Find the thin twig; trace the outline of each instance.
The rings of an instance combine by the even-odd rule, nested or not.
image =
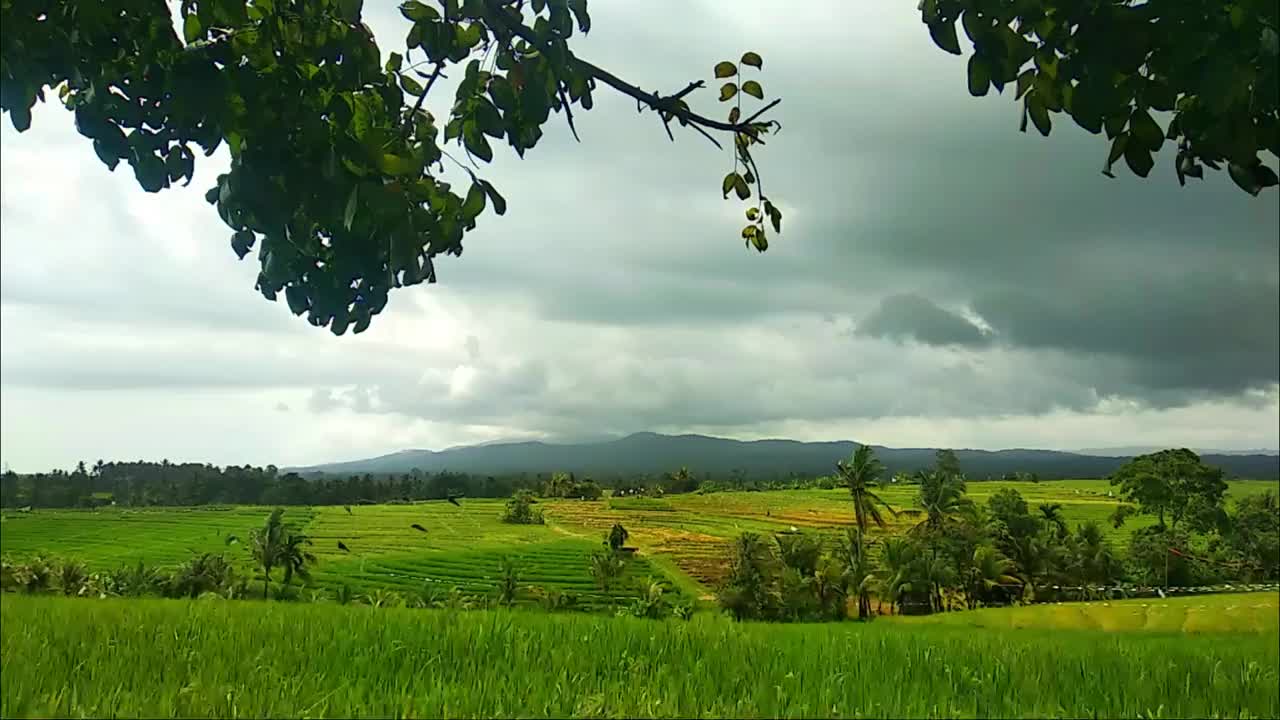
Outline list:
[[[781,102],[781,98],[777,98],[759,110],[740,124],[744,125],[749,125],[757,118]]]

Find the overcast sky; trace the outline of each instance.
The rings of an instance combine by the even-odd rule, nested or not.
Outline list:
[[[158,459],[286,465],[349,459],[411,447],[437,448],[502,438],[577,438],[636,431],[699,432],[742,438],[850,439],[893,446],[1078,448],[1122,445],[1275,448],[1280,434],[1280,266],[1276,191],[1250,199],[1222,173],[1179,189],[1167,147],[1150,180],[1100,175],[1107,143],[1059,120],[1051,139],[1017,132],[1018,111],[1010,96],[969,97],[962,60],[937,51],[909,4],[892,13],[849,2],[592,1],[593,31],[575,45],[579,54],[648,89],[673,91],[747,49],[763,54],[765,93],[784,97],[776,112],[784,130],[759,156],[767,190],[785,214],[783,231],[763,256],[742,247],[740,203],[720,199],[719,182],[732,160],[691,132],[670,143],[655,116],[601,87],[592,113],[578,113],[579,146],[554,114],[543,142],[522,161],[507,149],[485,173],[510,201],[506,217],[483,216],[462,257],[438,262],[439,284],[398,290],[367,333],[336,338],[255,293],[256,255],[237,261],[226,228],[202,196],[228,158],[202,159],[193,186],[146,195],[124,165],[111,174],[57,103],[36,109],[32,130],[19,136],[4,117],[0,158],[0,458],[18,471],[70,466],[78,459]],[[388,2],[368,17],[386,53],[402,47],[406,27]],[[722,113],[709,89],[693,97],[695,108]],[[435,113],[446,113],[450,88],[436,98]]]

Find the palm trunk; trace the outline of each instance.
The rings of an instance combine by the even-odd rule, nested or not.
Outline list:
[[[270,573],[269,569],[264,569],[264,600],[269,599],[269,586],[270,578],[269,573]]]

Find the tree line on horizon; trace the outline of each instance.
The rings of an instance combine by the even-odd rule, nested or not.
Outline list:
[[[437,500],[462,495],[479,498],[509,498],[523,490],[548,498],[600,499],[607,488],[614,496],[653,495],[736,490],[761,491],[836,487],[834,478],[805,476],[798,473],[775,479],[750,478],[741,470],[718,476],[708,473],[697,474],[685,466],[668,473],[596,478],[571,472],[488,475],[449,471],[427,472],[415,469],[405,473],[383,473],[302,475],[296,472],[283,472],[275,466],[217,466],[209,464],[141,461],[113,462],[98,461],[91,466],[79,461],[75,469],[22,474],[11,471],[0,472],[0,507],[67,508],[109,505],[146,506],[193,506],[231,504],[295,506],[311,505],[372,504]],[[1011,479],[1034,479],[1034,474],[1019,474]]]

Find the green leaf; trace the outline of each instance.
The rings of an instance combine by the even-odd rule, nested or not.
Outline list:
[[[300,315],[307,311],[309,306],[309,302],[305,290],[299,286],[290,284],[285,290],[286,299],[291,312],[296,315]]]
[[[743,65],[754,67],[758,69],[762,69],[762,58],[759,54],[749,51],[742,55],[740,62]]]
[[[150,152],[138,153],[131,161],[136,179],[143,189],[148,192],[157,192],[167,186],[168,182],[165,164],[158,156]]]
[[[720,101],[726,101],[734,97],[738,91],[737,85],[731,82],[724,84],[721,88],[719,97]]]
[[[483,98],[479,98],[476,105],[474,119],[480,130],[496,139],[502,139],[505,135],[505,128],[497,109],[489,102]]]
[[[401,74],[399,76],[401,88],[407,93],[415,97],[422,95],[424,91],[424,87],[411,77],[407,75]]]
[[[1024,97],[1025,108],[1031,120],[1041,134],[1046,137],[1050,134],[1051,128],[1051,119],[1047,109],[1039,93],[1033,90]]]
[[[745,200],[750,197],[750,190],[748,184],[743,176],[735,174],[734,186],[733,187],[739,199]]]
[[[416,23],[420,22],[433,21],[440,19],[439,13],[433,8],[417,0],[408,0],[400,5],[400,11],[404,17]]]
[[[385,174],[395,176],[405,176],[418,174],[421,170],[421,164],[410,157],[389,153],[382,153],[378,158],[377,164],[379,170]]]
[[[474,219],[482,213],[486,204],[486,192],[482,185],[477,182],[473,182],[461,207],[461,211],[464,216],[469,219]]]
[[[1239,187],[1253,196],[1257,196],[1263,188],[1262,184],[1258,180],[1248,167],[1235,162],[1228,163],[1228,171],[1231,178]]]
[[[1154,160],[1148,149],[1138,142],[1127,142],[1124,152],[1124,156],[1126,163],[1133,172],[1139,176],[1145,179],[1154,165]]]
[[[197,14],[193,12],[186,16],[183,25],[183,33],[185,41],[189,44],[198,40],[201,36],[203,29],[201,22]]]
[[[397,52],[392,52],[389,57],[387,62],[385,65],[385,70],[389,73],[395,73],[400,71],[403,63],[403,56]]]
[[[358,205],[358,185],[353,185],[346,204],[343,219],[345,229],[349,231],[351,230],[354,218]]]
[[[586,0],[568,0],[568,5],[571,11],[577,20],[579,31],[584,34],[588,33],[591,27],[591,20],[587,10],[587,4]]]
[[[722,194],[727,199],[729,193],[734,187],[737,181],[738,176],[736,172],[731,172],[724,177],[722,184]]]
[[[251,231],[244,230],[233,233],[231,241],[231,245],[233,250],[242,261],[251,249],[255,241],[255,234]]]
[[[760,215],[759,209],[755,207],[751,207],[746,210],[746,218],[749,220],[754,221],[758,219]]]
[[[765,201],[765,210],[770,219],[775,232],[781,233],[781,227],[782,213],[773,205],[769,201]]]
[[[987,62],[976,54],[970,57],[968,64],[968,89],[972,96],[983,96],[987,94],[991,79],[990,68]]]
[[[486,162],[491,162],[493,155],[492,150],[487,140],[483,134],[474,123],[465,123],[463,129],[463,137],[464,145],[471,154]]]
[[[1164,132],[1146,110],[1136,108],[1131,115],[1129,123],[1129,130],[1132,137],[1143,147],[1153,152],[1158,151],[1164,142]]]
[[[735,106],[729,111],[728,118],[728,122],[732,124],[736,124],[740,118],[740,108]]]
[[[455,35],[458,44],[464,48],[470,49],[476,46],[482,38],[482,33],[481,26],[477,23],[472,23],[464,28],[459,27]]]
[[[505,214],[507,206],[505,199],[499,194],[492,184],[482,179],[478,181],[484,189],[493,205],[495,213],[500,216]]]
[[[949,21],[939,21],[928,24],[930,36],[938,47],[947,52],[956,55],[960,55],[961,51],[955,26],[955,20]]]
[[[492,78],[489,83],[488,88],[489,93],[492,98],[495,105],[505,112],[510,112],[516,108],[517,102],[516,95],[510,82],[507,77],[498,75]]]
[[[716,79],[730,77],[737,74],[736,66],[732,63],[725,61],[723,61],[715,65],[714,70],[714,75]]]
[[[363,4],[363,0],[338,0],[338,5],[342,18],[350,22],[357,22],[360,18]]]
[[[1021,99],[1032,86],[1035,78],[1035,70],[1027,69],[1020,74],[1017,79],[1017,85],[1015,99]]]
[[[756,80],[748,80],[742,84],[741,88],[742,92],[753,96],[759,99],[763,99],[763,93],[762,86]]]
[[[1112,165],[1123,156],[1128,140],[1128,132],[1121,132],[1114,138],[1104,167],[1103,174],[1109,177],[1114,177],[1111,171]]]
[[[110,170],[114,170],[118,164],[120,159],[118,155],[111,151],[103,141],[96,138],[93,142],[93,147],[95,152],[99,158]]]

